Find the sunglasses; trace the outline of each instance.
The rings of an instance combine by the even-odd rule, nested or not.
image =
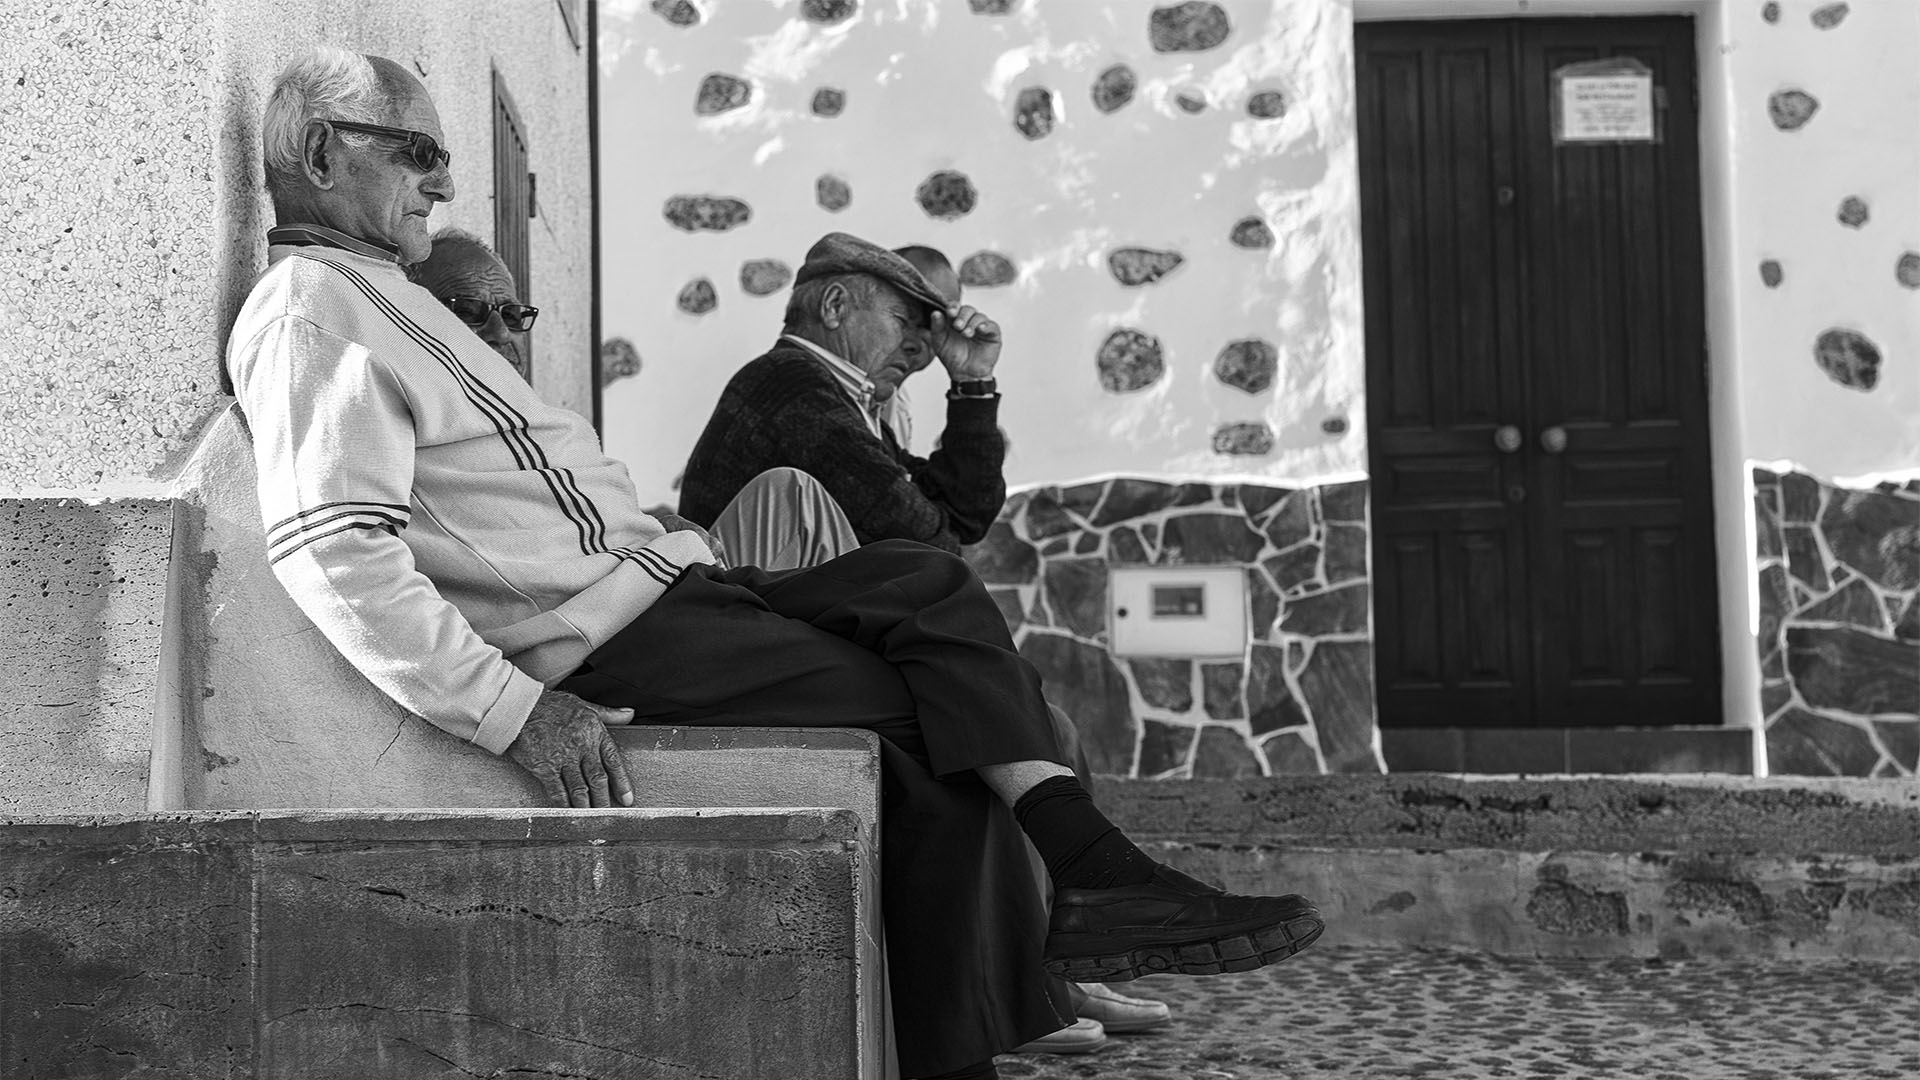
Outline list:
[[[443,303],[466,325],[477,328],[485,325],[491,312],[498,310],[507,329],[514,332],[526,332],[531,329],[539,312],[538,307],[510,302],[491,303],[475,297],[454,296],[443,299]]]
[[[334,128],[400,140],[406,142],[406,151],[412,163],[422,172],[431,172],[437,163],[450,166],[450,153],[439,145],[435,138],[426,133],[377,125],[335,120],[325,120]]]

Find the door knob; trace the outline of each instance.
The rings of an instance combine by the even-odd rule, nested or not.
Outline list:
[[[1517,426],[1509,424],[1498,427],[1494,434],[1494,444],[1502,453],[1513,453],[1520,449],[1523,443],[1523,438],[1520,430]]]
[[[1568,442],[1568,436],[1564,427],[1556,425],[1541,431],[1540,442],[1542,447],[1547,453],[1558,454],[1566,449]]]

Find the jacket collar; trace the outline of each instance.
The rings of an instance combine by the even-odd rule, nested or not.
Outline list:
[[[379,242],[361,240],[330,228],[308,223],[293,223],[272,228],[266,233],[269,246],[319,246],[337,249],[395,264],[399,262],[399,250],[396,246]]]

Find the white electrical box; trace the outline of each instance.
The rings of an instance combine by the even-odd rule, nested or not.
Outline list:
[[[1244,567],[1142,567],[1111,567],[1109,594],[1112,653],[1119,656],[1204,657],[1240,657],[1245,651],[1248,623]]]

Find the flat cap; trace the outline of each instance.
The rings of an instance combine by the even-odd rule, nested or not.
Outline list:
[[[848,274],[864,274],[880,279],[909,297],[943,313],[949,310],[949,305],[936,288],[909,262],[899,254],[847,233],[833,232],[822,237],[809,251],[795,278],[796,286],[818,278]]]

